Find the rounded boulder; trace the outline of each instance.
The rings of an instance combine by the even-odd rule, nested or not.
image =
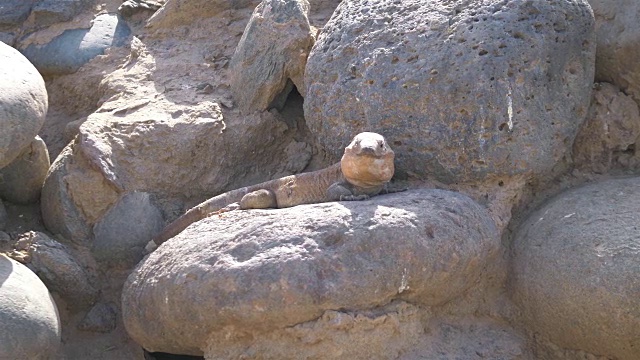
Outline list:
[[[48,107],[48,98],[43,78],[36,69],[25,57],[12,47],[0,42],[0,80],[0,130],[0,168],[5,167],[21,154],[38,133],[44,123]]]
[[[594,17],[586,0],[546,1],[525,1],[469,0],[453,2],[446,0],[376,1],[342,1],[324,28],[309,56],[305,74],[306,93],[304,111],[309,128],[330,156],[339,160],[341,146],[351,134],[374,129],[385,136],[396,151],[397,171],[416,178],[433,178],[446,183],[484,179],[490,175],[545,175],[567,154],[588,109],[594,72],[595,50]]]
[[[61,338],[60,322],[56,306],[46,287],[34,273],[25,266],[3,255],[0,255],[0,325],[0,359],[32,360],[46,359],[55,354],[60,344]]]
[[[495,226],[485,209],[464,195],[438,190],[417,190],[377,197],[368,201],[315,204],[272,210],[234,211],[202,220],[162,245],[133,271],[123,289],[122,304],[124,322],[129,335],[147,350],[196,355],[203,353],[209,334],[227,329],[256,335],[312,320],[333,309],[368,309],[384,305],[396,299],[427,305],[442,304],[460,295],[485,274],[486,264],[499,254],[500,240]]]
[[[521,319],[525,326],[561,347],[580,350],[621,360],[640,359],[640,268],[640,242],[638,238],[638,225],[640,221],[640,177],[610,180],[589,185],[562,193],[534,213],[529,218],[518,230],[514,238],[512,266],[512,292],[514,300],[522,310]]]

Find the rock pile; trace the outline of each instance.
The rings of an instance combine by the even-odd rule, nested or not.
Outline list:
[[[160,359],[167,354],[223,359],[398,359],[437,358],[634,360],[640,358],[640,244],[637,240],[640,187],[640,119],[639,6],[632,0],[505,1],[501,0],[366,1],[246,0],[107,1],[95,5],[82,1],[29,0],[0,4],[0,147],[0,359]],[[337,161],[352,135],[366,130],[384,134],[396,155],[396,175],[390,187],[409,190],[362,200],[210,214],[147,255],[143,246],[166,225],[196,204],[225,191],[300,172],[320,169]]]

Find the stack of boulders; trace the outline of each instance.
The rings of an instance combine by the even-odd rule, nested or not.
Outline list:
[[[45,143],[38,136],[47,113],[47,92],[39,72],[16,50],[0,42],[0,198],[8,204],[38,204],[46,230],[7,234],[10,218],[0,201],[0,244],[11,242],[10,258],[0,254],[0,321],[16,331],[0,325],[0,354],[19,354],[17,358],[47,358],[59,347],[61,323],[54,301],[64,304],[77,329],[103,335],[119,329],[148,352],[204,356],[211,359],[349,359],[481,358],[498,359],[639,359],[640,355],[640,245],[637,234],[640,220],[640,62],[639,4],[631,0],[558,0],[554,1],[442,0],[317,1],[298,0],[192,1],[129,1],[118,3],[121,14],[101,12],[87,29],[67,29],[45,43],[16,35],[25,29],[36,31],[87,11],[80,2],[66,2],[63,12],[56,1],[30,1],[0,17],[0,39],[10,38],[48,79],[75,72],[111,46],[128,46],[129,50],[104,54],[118,64],[99,82],[100,101],[51,165]],[[143,246],[166,225],[194,205],[223,191],[336,163],[353,134],[365,131],[382,133],[396,155],[394,184],[409,190],[360,201],[301,205],[293,208],[217,213],[193,224],[148,255]],[[326,24],[313,19],[319,9],[333,13]],[[140,26],[138,12],[160,9]],[[11,22],[23,24],[20,31],[4,31]],[[119,284],[107,274],[125,274]],[[76,39],[82,53],[69,52]]]
[[[43,183],[50,164],[46,145],[37,135],[44,123],[48,107],[48,99],[44,81],[36,69],[22,54],[7,45],[0,43],[0,115],[0,198],[13,202],[25,204],[38,202]],[[60,321],[56,306],[45,284],[30,270],[20,263],[0,254],[0,338],[0,358],[31,359],[44,359],[56,351],[61,339]],[[0,236],[4,238],[8,237],[3,231],[7,225],[6,211],[0,199]]]

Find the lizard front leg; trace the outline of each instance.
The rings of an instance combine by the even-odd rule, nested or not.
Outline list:
[[[344,182],[336,182],[331,185],[327,190],[327,197],[328,201],[358,201],[365,200],[370,198],[370,196],[366,194],[362,194],[356,195],[349,184]]]

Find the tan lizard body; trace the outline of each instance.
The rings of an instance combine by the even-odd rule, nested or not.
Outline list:
[[[381,193],[394,174],[394,153],[380,134],[368,132],[358,134],[346,148],[341,162],[317,171],[293,175],[230,191],[220,194],[198,205],[164,228],[152,241],[158,245],[178,234],[191,224],[213,214],[239,209],[272,208],[283,208],[306,204],[345,200],[363,200]],[[150,243],[147,248],[154,246]]]

